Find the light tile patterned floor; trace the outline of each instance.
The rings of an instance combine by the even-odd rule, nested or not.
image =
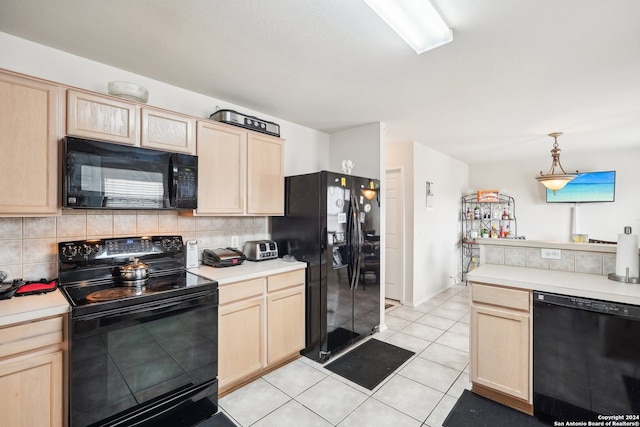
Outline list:
[[[373,390],[363,388],[327,370],[320,364],[302,357],[221,398],[219,402],[222,411],[241,427],[254,426],[258,427],[317,426],[363,427],[382,426],[405,427],[440,426],[464,389],[470,388],[468,347],[469,343],[469,287],[457,285],[442,292],[419,307],[395,306],[386,311],[387,330],[373,336],[378,339],[416,352],[416,354]]]

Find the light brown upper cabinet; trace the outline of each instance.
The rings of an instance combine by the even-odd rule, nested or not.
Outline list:
[[[245,213],[245,195],[246,181],[245,177],[246,165],[246,150],[247,132],[235,127],[227,126],[212,122],[198,121],[197,130],[198,180],[198,214],[222,214],[239,215]]]
[[[64,89],[54,84],[9,73],[0,72],[0,158],[0,167],[4,183],[0,187],[0,214],[28,216],[33,215],[55,215],[58,211],[58,141],[63,137]]]
[[[254,215],[284,215],[284,140],[260,134],[248,133],[247,186],[248,201],[247,206],[247,213]]]
[[[149,148],[188,154],[196,154],[196,122],[195,118],[159,109],[148,107],[142,107],[141,146]]]
[[[244,130],[240,128],[210,121],[198,121],[197,130],[198,178],[198,215],[284,215],[284,171],[283,160],[284,140]]]
[[[139,145],[140,137],[139,117],[140,107],[135,104],[105,96],[69,89],[67,93],[67,134],[84,138],[102,140],[130,145]]]
[[[195,154],[195,127],[196,119],[192,117],[157,108],[145,106],[108,96],[70,89],[67,92],[67,134],[75,136],[174,152],[190,154]]]

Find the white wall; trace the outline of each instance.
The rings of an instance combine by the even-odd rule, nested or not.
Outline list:
[[[551,164],[551,158],[543,151],[540,157],[514,162],[501,162],[471,165],[469,169],[469,186],[471,190],[486,189],[497,189],[515,197],[518,234],[533,240],[569,241],[571,232],[571,224],[573,204],[546,204],[544,187],[533,178],[542,170],[546,173]],[[640,147],[633,149],[583,154],[563,151],[560,159],[566,171],[597,171],[616,170],[615,203],[583,203],[577,205],[577,233],[588,234],[590,238],[612,241],[617,241],[617,233],[622,233],[625,225],[632,226],[634,234],[640,233]]]
[[[379,179],[385,175],[381,173],[381,159],[385,159],[381,150],[384,146],[385,128],[383,123],[376,122],[337,132],[330,134],[330,157],[329,170],[336,172],[342,172],[342,160],[352,160],[355,164],[351,174],[370,178]]]
[[[281,137],[285,139],[285,174],[288,175],[312,172],[329,168],[329,135],[325,133],[276,118],[250,109],[174,86],[120,69],[35,43],[0,32],[0,67],[13,71],[92,91],[106,93],[108,82],[115,80],[131,81],[141,85],[149,90],[149,105],[167,109],[198,117],[208,118],[217,108],[234,110],[259,117],[279,124]]]
[[[403,167],[405,172],[405,193],[408,197],[405,206],[407,244],[405,246],[407,286],[412,282],[405,293],[408,304],[418,305],[458,281],[460,266],[460,255],[459,248],[460,232],[459,228],[460,196],[468,186],[468,166],[457,160],[417,143],[390,144],[387,148],[386,168]],[[431,182],[432,197],[426,197],[426,181]]]

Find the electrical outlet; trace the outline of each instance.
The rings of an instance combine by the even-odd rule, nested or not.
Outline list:
[[[231,235],[231,247],[236,248],[238,248],[238,237],[237,235],[233,235],[232,237]]]
[[[561,258],[561,250],[557,249],[548,249],[545,248],[541,249],[541,258],[546,259],[555,259],[560,260]]]

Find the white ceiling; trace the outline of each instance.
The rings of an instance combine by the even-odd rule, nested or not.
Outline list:
[[[548,156],[553,140],[546,135],[557,130],[566,133],[558,140],[565,160],[574,152],[640,146],[640,0],[431,0],[454,31],[454,42],[417,56],[362,0],[3,0],[0,4],[0,31],[236,104],[315,129],[328,132],[377,121],[386,122],[388,142],[416,141],[468,163]]]

